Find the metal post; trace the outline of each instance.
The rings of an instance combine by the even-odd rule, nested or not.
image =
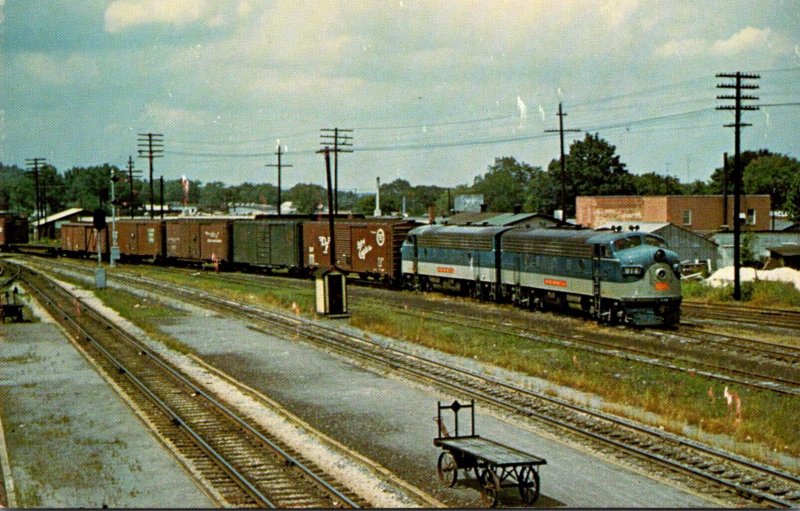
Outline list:
[[[330,156],[330,150],[328,146],[325,146],[324,151],[324,155],[326,167],[327,191],[328,198],[329,220],[329,226],[330,240],[329,244],[331,267],[336,267],[335,235],[334,230],[333,201],[333,193],[331,179]]]
[[[114,172],[112,168],[112,179],[110,180],[111,186],[112,223],[112,239],[110,253],[110,267],[115,267],[115,259],[118,253],[116,221],[116,208],[115,185]]]

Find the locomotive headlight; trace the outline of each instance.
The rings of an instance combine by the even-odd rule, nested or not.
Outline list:
[[[656,276],[659,280],[663,280],[666,278],[667,274],[666,270],[663,268],[659,268],[656,272]]]
[[[644,269],[640,266],[622,266],[622,272],[624,276],[638,276],[642,275]]]

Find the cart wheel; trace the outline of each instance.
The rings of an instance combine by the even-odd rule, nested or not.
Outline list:
[[[498,495],[500,490],[500,482],[495,472],[491,468],[487,468],[481,473],[482,489],[483,489],[482,496],[482,500],[485,505],[492,508],[496,507],[499,501]]]
[[[440,454],[438,460],[437,469],[439,480],[450,487],[456,486],[458,471],[456,460],[449,451],[445,451]]]
[[[538,472],[530,467],[522,467],[519,478],[519,489],[520,495],[525,504],[529,505],[535,503],[540,494],[540,481]]]

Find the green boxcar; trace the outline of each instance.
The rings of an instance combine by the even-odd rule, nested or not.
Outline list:
[[[268,219],[244,220],[234,222],[233,235],[233,260],[234,264],[270,269],[286,269],[293,273],[302,273],[304,269],[302,254],[302,224],[307,218],[288,219],[284,218]]]

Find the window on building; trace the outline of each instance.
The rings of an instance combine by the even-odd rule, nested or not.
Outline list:
[[[687,209],[683,211],[683,217],[682,219],[683,225],[691,225],[692,223],[692,211],[689,209]]]
[[[747,210],[746,217],[746,221],[747,225],[755,225],[756,223],[756,212],[754,208],[748,208]]]

